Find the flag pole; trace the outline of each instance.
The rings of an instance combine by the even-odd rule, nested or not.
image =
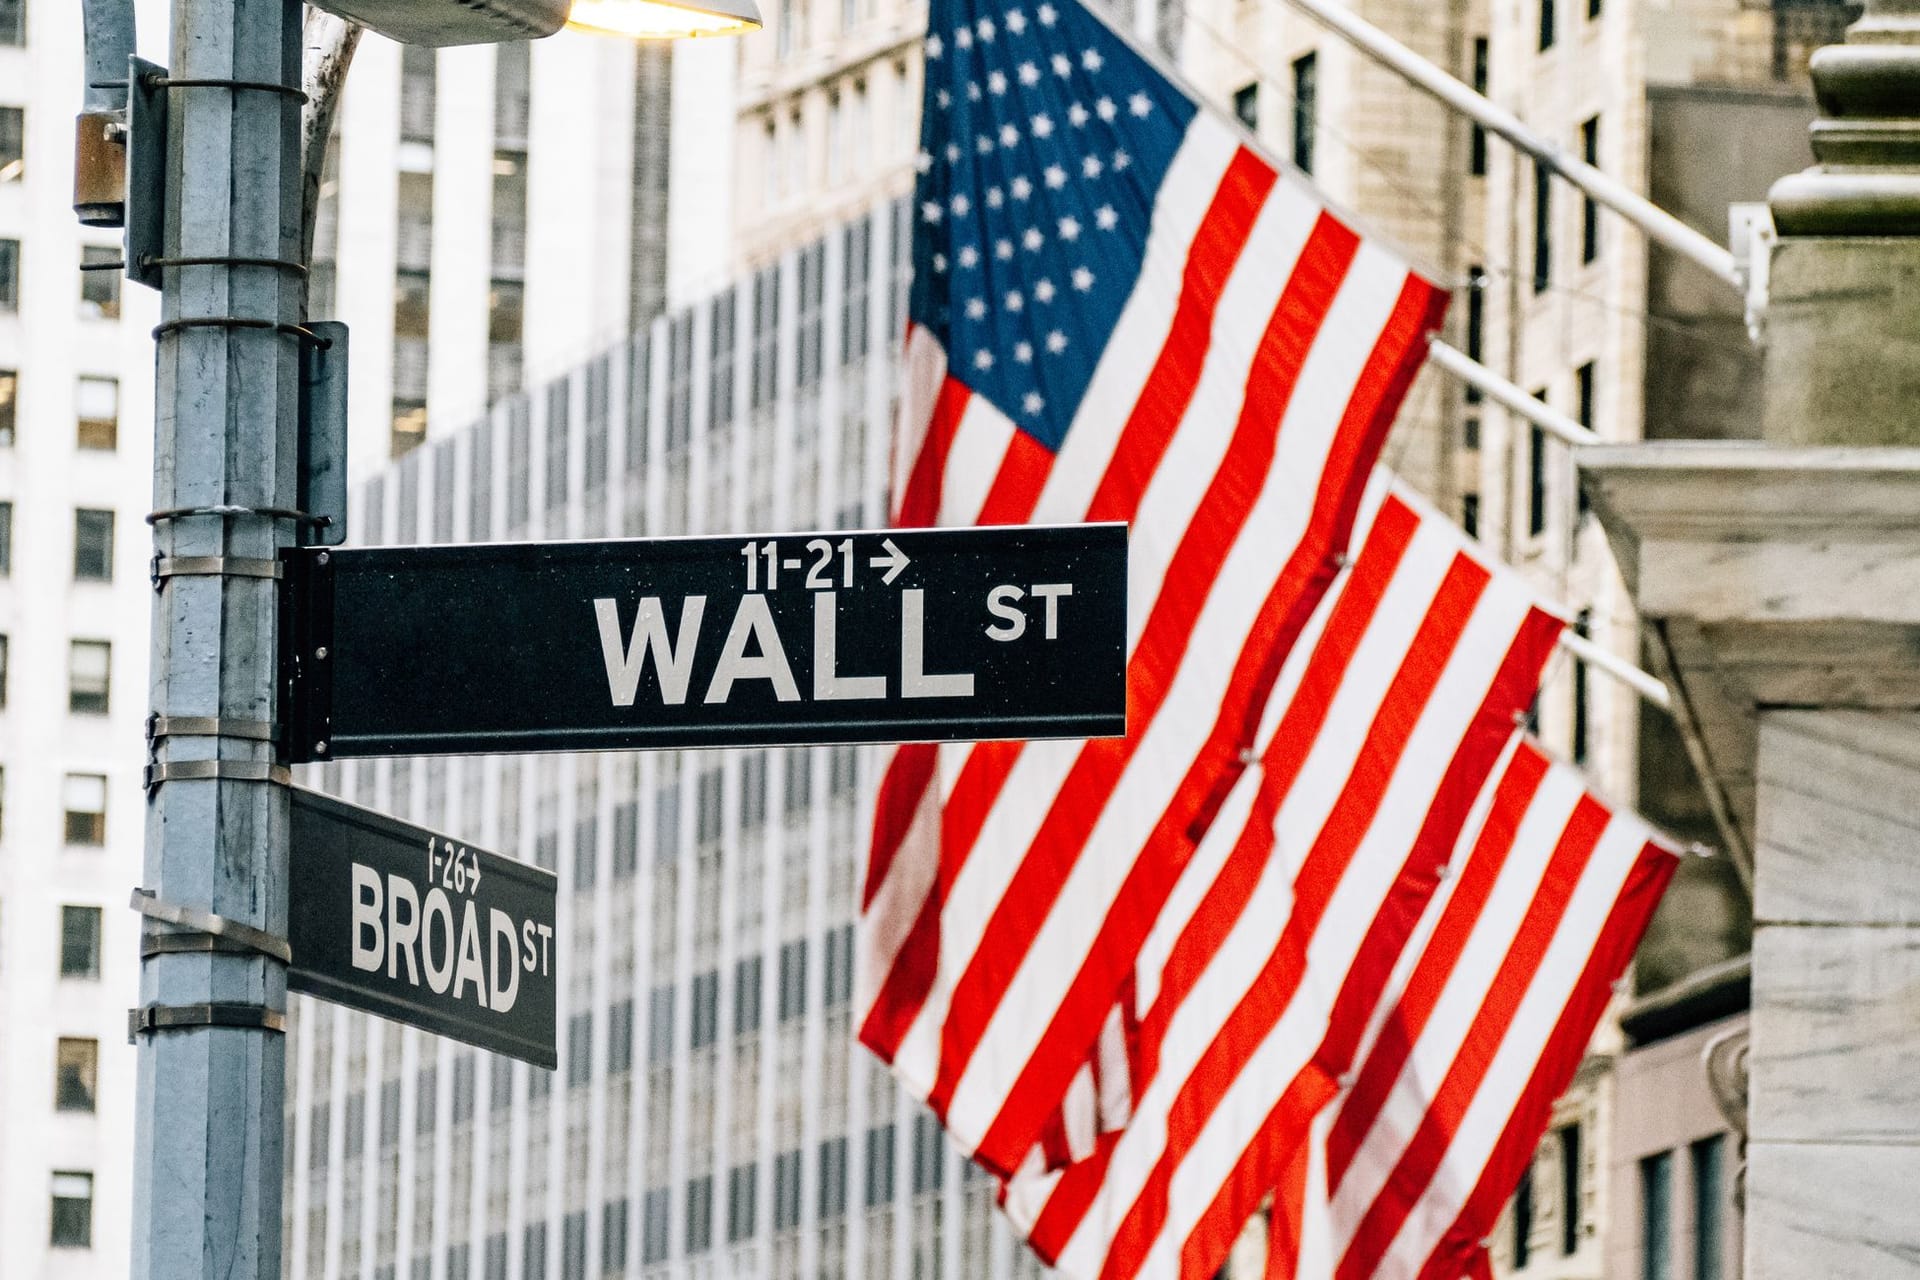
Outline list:
[[[1582,446],[1600,443],[1602,438],[1589,428],[1524,391],[1518,386],[1444,341],[1436,334],[1428,334],[1429,362],[1484,394],[1496,403],[1532,423],[1570,446]]]
[[[1528,154],[1544,170],[1558,174],[1595,201],[1637,225],[1646,235],[1733,286],[1744,297],[1747,285],[1732,253],[1619,181],[1570,154],[1523,123],[1518,116],[1485,97],[1333,0],[1287,0],[1400,76]]]

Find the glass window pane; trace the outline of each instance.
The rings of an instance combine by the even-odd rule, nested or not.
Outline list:
[[[1670,1280],[1672,1240],[1671,1171],[1671,1152],[1663,1152],[1641,1159],[1640,1164],[1642,1202],[1641,1225],[1642,1232],[1641,1273],[1643,1280]]]
[[[76,441],[79,448],[91,450],[113,450],[117,445],[117,430],[119,410],[119,385],[117,379],[100,377],[80,377],[76,386]]]
[[[114,512],[110,510],[78,509],[75,514],[74,577],[76,581],[110,581],[112,577],[114,530]]]
[[[76,713],[105,714],[109,708],[109,692],[111,647],[106,641],[74,640],[70,648],[70,710]]]
[[[15,444],[17,420],[18,374],[16,370],[0,369],[0,447],[10,448]]]
[[[56,1247],[86,1248],[91,1246],[92,1174],[83,1172],[55,1172],[52,1176],[52,1206],[50,1243]]]
[[[117,247],[83,246],[81,260],[83,267],[91,267],[81,271],[80,292],[83,314],[105,319],[116,319],[120,313],[121,260],[122,250]]]
[[[94,1039],[60,1038],[57,1048],[55,1104],[57,1110],[91,1112],[95,1110],[97,1075],[98,1043]]]
[[[65,810],[65,837],[68,844],[97,846],[104,843],[106,796],[106,779],[103,775],[81,774],[67,774],[63,788],[63,798]]]
[[[101,922],[101,909],[96,907],[62,906],[61,973],[62,977],[97,978],[99,974],[99,957]]]

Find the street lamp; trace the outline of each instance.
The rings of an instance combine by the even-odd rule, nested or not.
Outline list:
[[[566,26],[585,31],[636,38],[662,38],[738,34],[763,25],[753,0],[495,0],[481,6],[458,0],[314,0],[317,6],[403,43],[437,46],[495,42],[544,37]]]

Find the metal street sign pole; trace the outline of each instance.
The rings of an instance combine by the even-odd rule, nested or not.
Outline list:
[[[294,540],[302,276],[299,269],[301,5],[295,0],[174,0],[170,46],[165,227],[157,350],[154,436],[155,584],[151,670],[152,743],[143,885],[150,893],[134,1032],[139,1043],[132,1274],[140,1280],[276,1280],[280,1274],[286,985],[285,946],[289,810],[284,767],[276,764],[277,551]]]

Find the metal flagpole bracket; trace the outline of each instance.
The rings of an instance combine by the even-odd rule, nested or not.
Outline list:
[[[219,1027],[262,1030],[280,1034],[285,1032],[285,1013],[261,1005],[222,1002],[178,1005],[146,1005],[128,1011],[128,1044],[135,1044],[139,1037],[165,1031]]]
[[[261,761],[219,759],[165,762],[150,764],[144,769],[143,784],[149,795],[160,785],[167,782],[215,780],[261,782],[285,786],[291,784],[291,772],[286,765]]]
[[[288,965],[293,958],[288,940],[256,928],[212,913],[163,901],[151,890],[136,887],[131,894],[130,907],[147,919],[171,926],[182,932],[147,931],[143,937],[143,956],[177,951],[221,951],[259,954]]]

